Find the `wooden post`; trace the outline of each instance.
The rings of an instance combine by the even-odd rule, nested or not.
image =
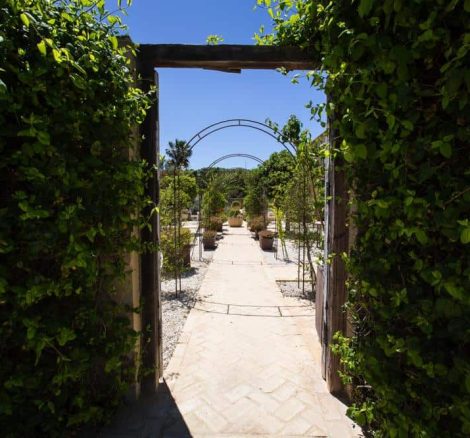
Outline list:
[[[162,371],[161,354],[161,320],[159,262],[159,254],[152,251],[147,251],[142,256],[141,270],[142,288],[142,313],[143,333],[142,366],[145,376],[142,381],[142,394],[155,394]],[[141,157],[146,160],[149,166],[154,169],[158,162],[158,99],[150,108],[141,127],[142,142],[141,147]],[[155,73],[153,65],[147,62],[139,52],[138,63],[138,71],[141,77],[143,91],[148,92],[157,79]],[[159,244],[159,218],[157,214],[152,215],[151,230],[146,229],[142,230],[142,241],[153,244]],[[155,204],[158,205],[158,195],[159,189],[158,173],[155,169],[153,175],[146,188],[147,193]],[[144,214],[151,215],[151,206]]]
[[[346,333],[347,320],[346,313],[343,308],[347,298],[346,282],[347,278],[346,268],[341,255],[349,252],[348,205],[348,190],[344,171],[341,167],[342,161],[329,159],[327,167],[327,182],[326,193],[329,198],[327,207],[326,228],[326,257],[334,255],[329,265],[325,265],[324,280],[325,293],[323,306],[324,322],[322,337],[324,375],[330,392],[335,394],[344,393],[344,387],[340,379],[338,372],[340,368],[339,358],[331,352],[331,346],[336,332]],[[330,150],[338,147],[339,139],[333,125],[333,120],[329,120]]]
[[[331,345],[333,341],[333,337],[336,332],[346,333],[346,313],[343,307],[347,298],[346,282],[347,278],[347,273],[344,261],[341,256],[344,253],[348,253],[349,247],[349,231],[347,226],[348,214],[348,193],[344,171],[337,169],[337,162],[333,166],[333,177],[330,182],[331,186],[332,200],[332,209],[330,213],[331,227],[330,239],[331,250],[334,255],[330,266],[329,275],[328,302],[327,310],[328,330],[327,337],[328,347],[326,357],[327,357],[326,376],[327,384],[330,392],[335,394],[343,392],[344,388],[338,373],[340,369],[339,357],[331,353]]]

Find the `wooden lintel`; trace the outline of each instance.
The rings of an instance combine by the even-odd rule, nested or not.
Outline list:
[[[244,45],[218,45],[214,46],[204,45],[160,44],[140,44],[139,49],[141,59],[156,68],[166,67],[179,68],[199,68],[226,71],[233,71],[245,69],[269,69],[284,68],[288,70],[313,70],[316,66],[312,57],[305,51],[297,47],[262,46]]]

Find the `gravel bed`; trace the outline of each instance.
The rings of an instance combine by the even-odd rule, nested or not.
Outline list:
[[[307,300],[310,302],[314,302],[313,295],[311,289],[311,282],[305,282],[305,292],[302,291],[302,286],[301,282],[299,288],[297,281],[276,281],[279,287],[283,296],[287,297],[298,298],[302,300]]]
[[[191,309],[194,305],[197,299],[198,292],[208,267],[208,261],[201,262],[192,260],[192,266],[190,270],[182,276],[181,283],[181,290],[176,298],[175,291],[175,280],[170,278],[161,282],[162,304],[162,329],[163,351],[163,365],[165,370],[172,356],[188,315]],[[204,257],[205,260],[211,257]]]

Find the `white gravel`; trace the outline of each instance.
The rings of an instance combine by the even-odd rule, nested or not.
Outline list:
[[[199,254],[197,245],[192,254],[191,269],[182,275],[181,284],[181,289],[176,297],[175,288],[175,280],[171,278],[163,280],[161,284],[162,304],[162,330],[163,352],[163,364],[165,370],[172,356],[185,323],[187,317],[191,309],[196,302],[199,289],[213,255],[213,251],[203,251],[203,261],[197,260]]]
[[[282,294],[287,297],[298,298],[302,300],[307,300],[310,302],[314,301],[312,291],[312,286],[310,282],[306,280],[305,284],[304,291],[302,291],[302,282],[298,283],[297,281],[276,281],[280,289]]]

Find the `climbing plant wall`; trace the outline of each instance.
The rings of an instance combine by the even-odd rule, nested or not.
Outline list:
[[[131,237],[133,228],[146,226],[146,220],[138,214],[149,202],[143,192],[147,174],[145,163],[131,158],[130,152],[137,139],[132,136],[135,126],[143,119],[150,100],[135,88],[125,50],[118,48],[119,17],[106,13],[103,1],[75,0],[4,0],[0,9],[0,277],[0,427],[2,436],[70,436],[84,424],[97,425],[109,416],[135,377],[131,355],[137,334],[131,330],[127,314],[132,310],[115,303],[114,288],[126,273],[125,256],[132,250],[141,250],[139,243]]]
[[[351,189],[358,232],[355,248],[349,258],[349,305],[356,334],[350,339],[340,338],[338,349],[345,369],[345,378],[356,384],[355,401],[349,412],[367,431],[383,436],[439,436],[443,431],[450,436],[467,436],[470,432],[470,265],[469,115],[470,111],[470,0],[361,0],[331,1],[259,0],[274,20],[274,34],[258,36],[259,43],[292,44],[306,48],[322,68],[307,75],[314,85],[324,90],[330,100],[327,105],[311,106],[313,116],[319,118],[325,111],[334,121],[336,149],[331,151],[338,165],[343,162]]]

